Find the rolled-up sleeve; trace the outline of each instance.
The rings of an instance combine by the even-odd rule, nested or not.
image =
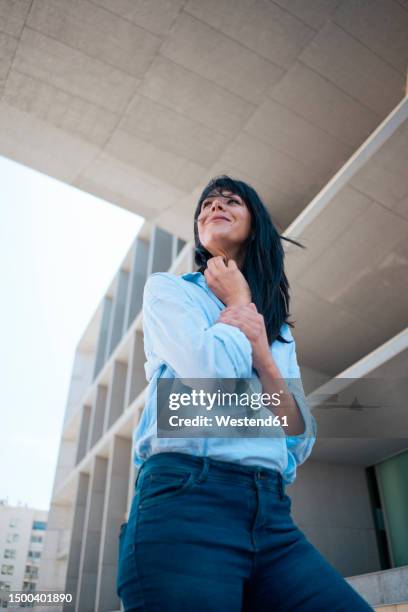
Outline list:
[[[143,327],[145,352],[147,356],[152,352],[161,361],[165,363],[181,378],[250,378],[252,370],[252,347],[246,335],[236,327],[223,323],[209,324],[205,315],[176,279],[166,273],[154,273],[148,279],[144,287],[143,304]]]
[[[287,381],[287,385],[295,400],[301,412],[305,425],[304,431],[300,435],[286,436],[286,442],[288,450],[293,456],[297,465],[304,463],[311,453],[317,434],[317,425],[315,417],[311,413],[307,399],[305,395],[301,377],[301,372],[297,360],[295,339],[291,344],[289,374]]]

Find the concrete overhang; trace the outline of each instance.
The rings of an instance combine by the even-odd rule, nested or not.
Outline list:
[[[290,244],[286,247],[286,267],[291,289],[293,319],[298,321],[295,334],[300,364],[330,376],[335,376],[406,328],[408,321],[408,100],[406,97],[384,121],[289,227],[284,234],[300,241],[306,250]]]
[[[192,212],[198,195],[208,178],[223,171],[252,182],[263,197],[281,231],[290,224],[404,96],[407,51],[408,9],[396,1],[370,3],[330,0],[323,2],[252,2],[248,0],[212,2],[198,0],[140,3],[99,0],[22,0],[18,2],[0,2],[0,42],[3,57],[0,69],[0,154],[38,170],[141,215],[189,241],[192,236]]]

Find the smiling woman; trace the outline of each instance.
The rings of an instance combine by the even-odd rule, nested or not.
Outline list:
[[[373,610],[313,546],[291,518],[291,500],[284,488],[295,480],[297,466],[307,461],[316,439],[317,427],[303,391],[289,315],[289,286],[284,269],[284,255],[281,240],[267,210],[254,189],[242,181],[223,176],[210,181],[199,199],[194,216],[195,258],[198,271],[177,276],[169,273],[153,273],[146,282],[143,303],[144,348],[147,359],[145,369],[149,382],[143,414],[134,435],[134,459],[139,469],[129,519],[120,534],[117,592],[126,610],[151,610],[211,612],[261,612],[268,610],[316,612],[329,610],[361,612]],[[288,427],[276,426],[276,434],[262,437],[157,437],[157,381],[161,378],[248,379],[269,396],[282,389],[285,401],[269,410],[276,418],[286,416]],[[232,406],[230,417],[237,417],[236,405]],[[297,378],[298,388],[292,391],[292,380]]]

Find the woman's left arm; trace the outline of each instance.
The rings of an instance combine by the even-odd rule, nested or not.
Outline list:
[[[263,316],[257,312],[256,305],[252,303],[248,306],[229,307],[223,310],[220,316],[220,321],[239,327],[247,336],[252,345],[253,353],[253,367],[257,370],[263,392],[268,394],[279,393],[281,398],[280,406],[273,406],[273,414],[282,417],[287,416],[287,426],[282,427],[286,434],[288,444],[293,448],[298,445],[299,459],[305,460],[305,452],[310,453],[316,436],[316,422],[309,409],[302,385],[300,370],[297,362],[295,344],[293,336],[290,353],[288,382],[286,382],[274,360],[269,347]],[[305,440],[306,444],[299,445],[301,440]],[[300,446],[306,446],[303,450]]]

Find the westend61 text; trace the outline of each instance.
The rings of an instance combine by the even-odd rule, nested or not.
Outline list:
[[[214,418],[200,415],[190,418],[184,418],[174,415],[169,418],[169,424],[173,427],[212,427],[214,419],[216,427],[282,427],[280,426],[287,427],[287,416],[280,417],[272,414],[263,418],[248,417],[236,418],[228,416],[216,415]]]

